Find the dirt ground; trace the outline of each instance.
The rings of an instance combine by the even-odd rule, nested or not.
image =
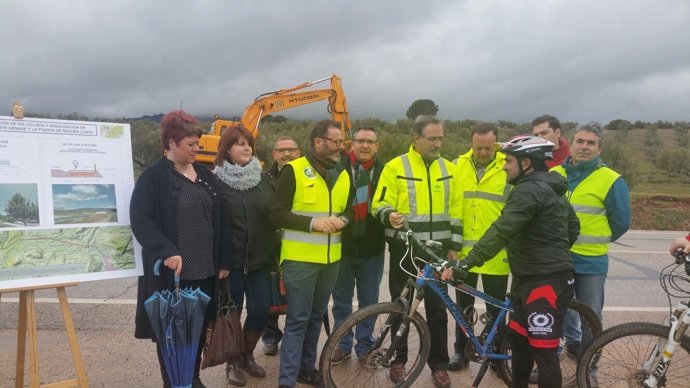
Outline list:
[[[661,195],[644,198],[639,198],[631,202],[631,229],[642,230],[690,230],[690,198],[683,198]]]

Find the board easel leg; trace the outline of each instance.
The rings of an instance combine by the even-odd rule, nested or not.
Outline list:
[[[80,349],[78,342],[72,317],[67,298],[66,292],[64,287],[58,287],[57,291],[67,334],[76,370],[79,387],[84,388],[88,388],[88,379],[86,374]]]
[[[27,316],[27,304],[26,291],[19,291],[19,313],[18,324],[17,347],[16,373],[15,378],[15,388],[23,388],[26,347]]]
[[[26,291],[26,312],[27,331],[29,342],[29,355],[30,365],[31,387],[34,388],[40,388],[39,358],[38,345],[36,310],[35,299],[35,291],[33,290]]]

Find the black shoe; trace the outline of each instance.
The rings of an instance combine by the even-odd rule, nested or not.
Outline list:
[[[265,355],[268,355],[273,356],[278,354],[278,349],[279,351],[278,344],[276,343],[264,343],[263,347],[263,351]]]
[[[317,368],[313,370],[309,371],[300,370],[298,376],[297,381],[300,383],[310,385],[317,387],[323,387],[323,382],[321,374]]]
[[[453,371],[458,371],[464,368],[469,362],[469,360],[466,360],[464,357],[461,353],[455,353],[450,359],[448,366],[448,370]]]
[[[294,388],[286,385],[280,384],[278,388]]]

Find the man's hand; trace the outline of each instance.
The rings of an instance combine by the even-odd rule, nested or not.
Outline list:
[[[229,270],[225,270],[221,269],[220,271],[219,269],[218,275],[219,279],[224,279],[229,276]]]
[[[454,261],[458,260],[458,255],[456,250],[449,249],[447,253],[447,260],[450,261]]]
[[[674,240],[671,245],[669,249],[670,254],[673,255],[674,253],[677,249],[681,249],[686,253],[690,253],[690,241],[685,238],[686,237],[682,237]]]
[[[399,229],[402,227],[405,220],[405,215],[402,214],[394,211],[389,214],[389,221],[391,225],[394,229]]]
[[[332,233],[338,230],[337,229],[336,226],[331,218],[332,217],[317,217],[313,219],[312,226],[312,230],[315,231],[325,233]],[[341,223],[343,221],[337,220]]]
[[[181,272],[182,268],[182,260],[181,256],[177,255],[169,257],[163,262],[165,266],[175,271],[175,275],[179,276]]]
[[[477,266],[482,266],[483,262],[475,257],[469,256],[470,257],[458,261],[449,259],[448,265],[451,267],[456,267],[461,269],[466,272],[469,272],[470,269]],[[454,273],[452,268],[446,268],[443,272],[441,278],[442,280],[447,281],[453,278]],[[457,255],[457,252],[454,253]]]
[[[336,231],[339,231],[343,229],[346,225],[346,224],[341,218],[337,216],[332,215],[328,217],[328,218],[333,226],[335,227]]]
[[[441,275],[441,279],[444,281],[448,281],[452,279],[453,279],[453,272],[452,268],[445,268]]]

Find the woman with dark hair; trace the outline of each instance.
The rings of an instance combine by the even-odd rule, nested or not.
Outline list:
[[[248,374],[255,377],[265,377],[265,370],[257,364],[253,356],[254,349],[267,323],[271,296],[270,270],[275,260],[275,231],[268,219],[268,212],[272,202],[274,189],[272,178],[262,172],[261,165],[255,155],[254,137],[242,126],[233,126],[225,130],[221,137],[214,172],[219,180],[219,188],[223,204],[223,224],[231,230],[230,285],[230,292],[241,313],[245,295],[247,302],[247,315],[244,325],[245,355],[227,364],[226,375],[231,385],[242,386],[246,385],[246,378],[241,368],[245,367]]]
[[[229,262],[221,262],[221,243],[225,237],[221,229],[221,203],[215,178],[208,168],[194,162],[201,131],[196,119],[189,114],[179,110],[168,113],[163,117],[160,128],[162,145],[168,154],[143,172],[139,178],[133,192],[130,204],[130,216],[133,233],[142,247],[144,275],[139,278],[136,316],[135,338],[154,339],[149,319],[144,309],[144,302],[156,291],[174,288],[174,275],[180,275],[180,287],[198,287],[212,298],[208,306],[215,306],[217,277],[224,278],[228,276]],[[204,388],[199,378],[200,361],[208,322],[215,317],[216,308],[207,308],[194,373],[193,388]],[[171,387],[160,351],[157,345],[159,361],[164,387]],[[161,266],[160,277],[153,274],[154,263],[161,258],[166,269]]]

